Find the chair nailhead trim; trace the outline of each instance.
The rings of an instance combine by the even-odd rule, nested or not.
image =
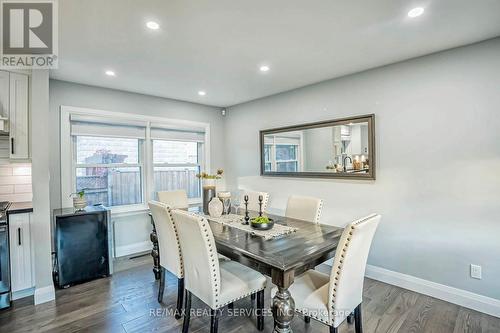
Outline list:
[[[343,259],[339,259],[339,263],[340,263],[336,268],[335,272],[334,273],[334,278],[336,282],[334,282],[334,285],[332,297],[332,303],[330,317],[330,321],[327,325],[333,325],[335,314],[335,302],[337,294],[337,288],[338,284],[337,281],[339,281],[340,276],[342,273],[343,264],[345,256],[345,252],[346,253],[349,246],[350,241],[355,229],[355,225],[356,223],[352,224],[351,224],[349,233],[350,237],[347,237],[346,240],[345,244],[343,245],[341,257]]]
[[[321,215],[322,214],[323,204],[323,200],[321,200],[320,199],[319,204],[315,218],[315,223],[319,224]]]
[[[266,288],[262,288],[255,290],[241,296],[242,297],[235,298],[222,304],[220,304],[218,308],[224,307],[224,306],[234,302],[238,300],[242,299],[256,293],[265,289]]]
[[[200,225],[204,235],[204,240],[210,254],[210,263],[212,279],[212,287],[213,285],[212,294],[216,308],[217,309],[221,307],[219,304],[219,291],[218,287],[220,283],[219,278],[217,272],[219,268],[215,260],[218,261],[218,257],[214,256],[213,251],[214,244],[212,244],[212,240],[209,233],[209,227],[207,224],[207,220],[203,217],[199,215],[190,212],[189,214],[195,217]]]
[[[178,274],[176,274],[178,278],[183,278],[184,276],[184,270],[183,261],[180,244],[179,235],[175,221],[172,214],[172,210],[169,205],[163,204],[166,210],[173,228],[175,234],[177,250],[178,250],[179,264],[177,268],[178,272]]]
[[[351,223],[349,233],[349,237],[346,238],[346,242],[343,246],[341,254],[341,258],[345,259],[345,254],[349,246],[350,241],[354,233],[356,226],[372,218],[375,215],[371,215]],[[330,314],[330,323],[326,323],[329,325],[333,325],[334,317],[335,305],[335,301],[337,292],[337,288],[333,288],[333,292],[331,302],[332,300],[332,305],[331,309],[332,311]],[[335,281],[338,281],[340,276],[342,273],[343,264],[343,260],[339,260],[340,264],[337,268],[333,274],[335,275]],[[334,282],[334,286],[337,287],[338,286],[337,282]],[[323,322],[321,319],[315,318]]]
[[[218,257],[211,254],[210,259],[211,263],[210,264],[212,272],[212,284],[214,288],[212,290],[213,294],[212,295],[215,301],[215,311],[225,306],[238,300],[249,296],[265,289],[265,287],[260,289],[254,290],[242,296],[228,301],[222,304],[219,304],[220,300],[219,299],[220,295],[219,294],[220,276],[218,279]],[[210,252],[212,252],[212,247],[215,247],[215,244],[212,244],[209,232],[208,231],[209,226],[207,224],[207,220],[203,217],[192,212],[188,212],[189,215],[196,217],[199,224],[201,224],[202,229],[204,232],[204,238],[206,246],[208,247]]]

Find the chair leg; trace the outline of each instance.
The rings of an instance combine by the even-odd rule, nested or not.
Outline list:
[[[261,332],[264,328],[264,290],[260,290],[262,291],[257,292],[257,329]]]
[[[189,329],[189,325],[191,308],[191,294],[187,289],[186,291],[184,317],[183,327],[182,329],[182,333],[188,333]]]
[[[218,331],[218,321],[220,313],[220,311],[218,310],[213,310],[212,308],[211,313],[211,324],[210,333],[217,333]]]
[[[158,295],[158,302],[162,304],[164,292],[165,286],[165,280],[166,270],[162,267],[160,267],[160,281]]]
[[[178,278],[178,289],[177,302],[177,306],[175,315],[175,319],[180,319],[182,315],[181,316],[183,304],[183,299],[185,291],[184,290],[184,278]]]
[[[330,325],[329,332],[332,333],[338,333],[338,328],[331,326]]]
[[[310,316],[304,316],[304,319],[305,323],[309,324],[311,320]]]
[[[361,333],[363,332],[362,323],[362,314],[361,303],[355,308],[354,312],[355,326],[355,332],[357,333]]]
[[[354,313],[351,313],[347,318],[348,325],[349,324],[353,324],[354,322]]]

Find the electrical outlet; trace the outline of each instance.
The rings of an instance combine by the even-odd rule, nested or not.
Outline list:
[[[478,265],[471,264],[470,267],[470,271],[471,277],[477,279],[481,279],[482,277],[482,267]]]

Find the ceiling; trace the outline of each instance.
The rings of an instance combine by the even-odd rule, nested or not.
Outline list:
[[[398,0],[356,1],[334,0],[140,0],[59,0],[59,69],[51,71],[51,78],[224,107],[233,105],[344,75],[495,37],[500,35],[500,0],[438,0],[404,1]],[[424,15],[411,19],[406,13],[414,7],[425,7]],[[148,20],[160,23],[160,30],[151,30],[145,27]],[[269,66],[270,70],[264,73],[259,71],[261,65]],[[104,75],[107,69],[117,73],[114,77]],[[205,97],[197,95],[200,90],[206,91]]]

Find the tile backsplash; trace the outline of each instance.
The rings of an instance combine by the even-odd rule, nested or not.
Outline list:
[[[16,164],[12,163],[10,164],[4,164],[0,165],[0,201],[23,202],[28,201],[32,201],[32,187],[31,168],[31,164]]]

